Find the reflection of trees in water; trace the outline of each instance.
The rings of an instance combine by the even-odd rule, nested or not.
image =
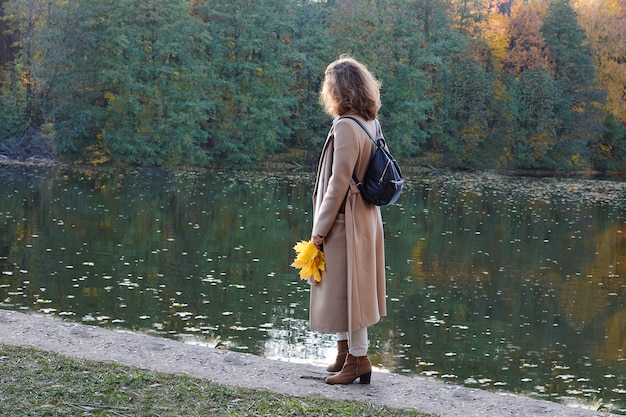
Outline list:
[[[508,389],[530,391],[541,385],[544,392],[580,396],[588,388],[613,383],[605,381],[606,370],[624,356],[624,300],[620,276],[624,276],[623,184],[599,184],[604,193],[583,191],[593,189],[593,182],[505,179],[501,186],[490,176],[459,175],[452,178],[429,180],[413,185],[411,194],[403,196],[402,241],[388,240],[391,254],[403,253],[391,262],[392,268],[405,263],[409,271],[406,285],[398,276],[405,272],[394,272],[392,290],[401,298],[389,336],[394,340],[384,345],[393,354],[385,357],[390,366],[428,375],[432,374],[462,382],[467,380],[497,388],[497,381],[507,383]],[[577,378],[566,377],[565,368]],[[411,249],[403,251],[402,243]]]

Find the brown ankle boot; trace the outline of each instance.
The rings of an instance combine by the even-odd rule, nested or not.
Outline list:
[[[331,384],[351,384],[355,379],[360,378],[360,384],[370,384],[372,367],[370,362],[367,356],[358,357],[348,354],[346,361],[340,373],[326,378],[326,383]]]
[[[337,372],[341,371],[345,362],[346,358],[348,354],[348,340],[338,340],[337,343],[337,347],[338,353],[335,362],[327,367],[327,372]]]

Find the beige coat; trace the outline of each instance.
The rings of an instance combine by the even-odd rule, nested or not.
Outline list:
[[[322,273],[322,281],[318,283],[311,282],[310,326],[313,330],[332,333],[341,332],[351,332],[377,323],[386,313],[386,300],[383,227],[380,208],[365,202],[352,178],[353,171],[359,179],[363,177],[375,146],[369,137],[355,121],[348,119],[339,119],[329,134],[321,154],[313,196],[314,217],[313,234],[325,236],[323,249],[326,261],[326,271]],[[369,131],[375,133],[375,125],[373,121],[364,122]]]

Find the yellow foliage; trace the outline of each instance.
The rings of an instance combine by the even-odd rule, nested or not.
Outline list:
[[[304,241],[304,240],[297,243],[294,247],[297,256],[291,265],[296,268],[301,268],[300,274],[300,278],[305,280],[313,277],[316,282],[321,282],[321,271],[325,271],[325,266],[324,253],[310,241]]]
[[[554,142],[552,138],[548,134],[544,133],[539,133],[541,134],[534,135],[530,137],[529,142],[530,147],[533,151],[533,156],[535,160],[539,160],[543,158],[550,149],[554,146]]]
[[[499,71],[502,69],[502,62],[506,55],[510,47],[510,39],[508,33],[508,28],[509,20],[506,16],[495,13],[490,15],[482,25],[483,27],[483,37],[488,44],[494,58],[494,63]]]
[[[471,153],[475,151],[481,141],[485,139],[486,136],[481,126],[473,125],[464,127],[461,134],[465,144],[465,153]]]
[[[30,73],[26,71],[20,71],[19,76],[20,79],[24,85],[27,85],[32,84],[32,83],[29,77]]]
[[[499,161],[500,161],[502,165],[506,165],[511,161],[513,160],[513,153],[511,147],[507,146],[506,146],[502,148],[502,153],[500,154]]]
[[[599,145],[600,151],[603,153],[608,154],[612,153],[613,149],[612,145],[600,144]]]
[[[110,103],[114,101],[116,97],[113,93],[109,92],[105,92],[104,94],[104,98],[106,99],[108,103]]]
[[[81,162],[88,164],[97,165],[106,163],[110,161],[110,154],[106,149],[103,144],[103,133],[99,133],[95,136],[97,137],[98,144],[94,144],[87,147],[83,150],[82,154],[83,158]]]
[[[498,101],[505,102],[509,102],[510,98],[509,93],[507,87],[503,82],[499,80],[495,80],[493,84],[494,98]]]

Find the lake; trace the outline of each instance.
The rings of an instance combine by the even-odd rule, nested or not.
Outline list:
[[[408,175],[406,190],[396,205],[382,208],[385,224],[389,315],[370,329],[372,363],[386,371],[496,391],[515,393],[626,415],[626,182],[585,179],[509,177],[492,173],[437,173]],[[0,165],[0,308],[48,315],[85,324],[124,329],[283,360],[322,364],[334,358],[334,337],[308,330],[308,285],[291,266],[295,242],[310,237],[312,173],[206,172],[141,169],[106,170]]]

